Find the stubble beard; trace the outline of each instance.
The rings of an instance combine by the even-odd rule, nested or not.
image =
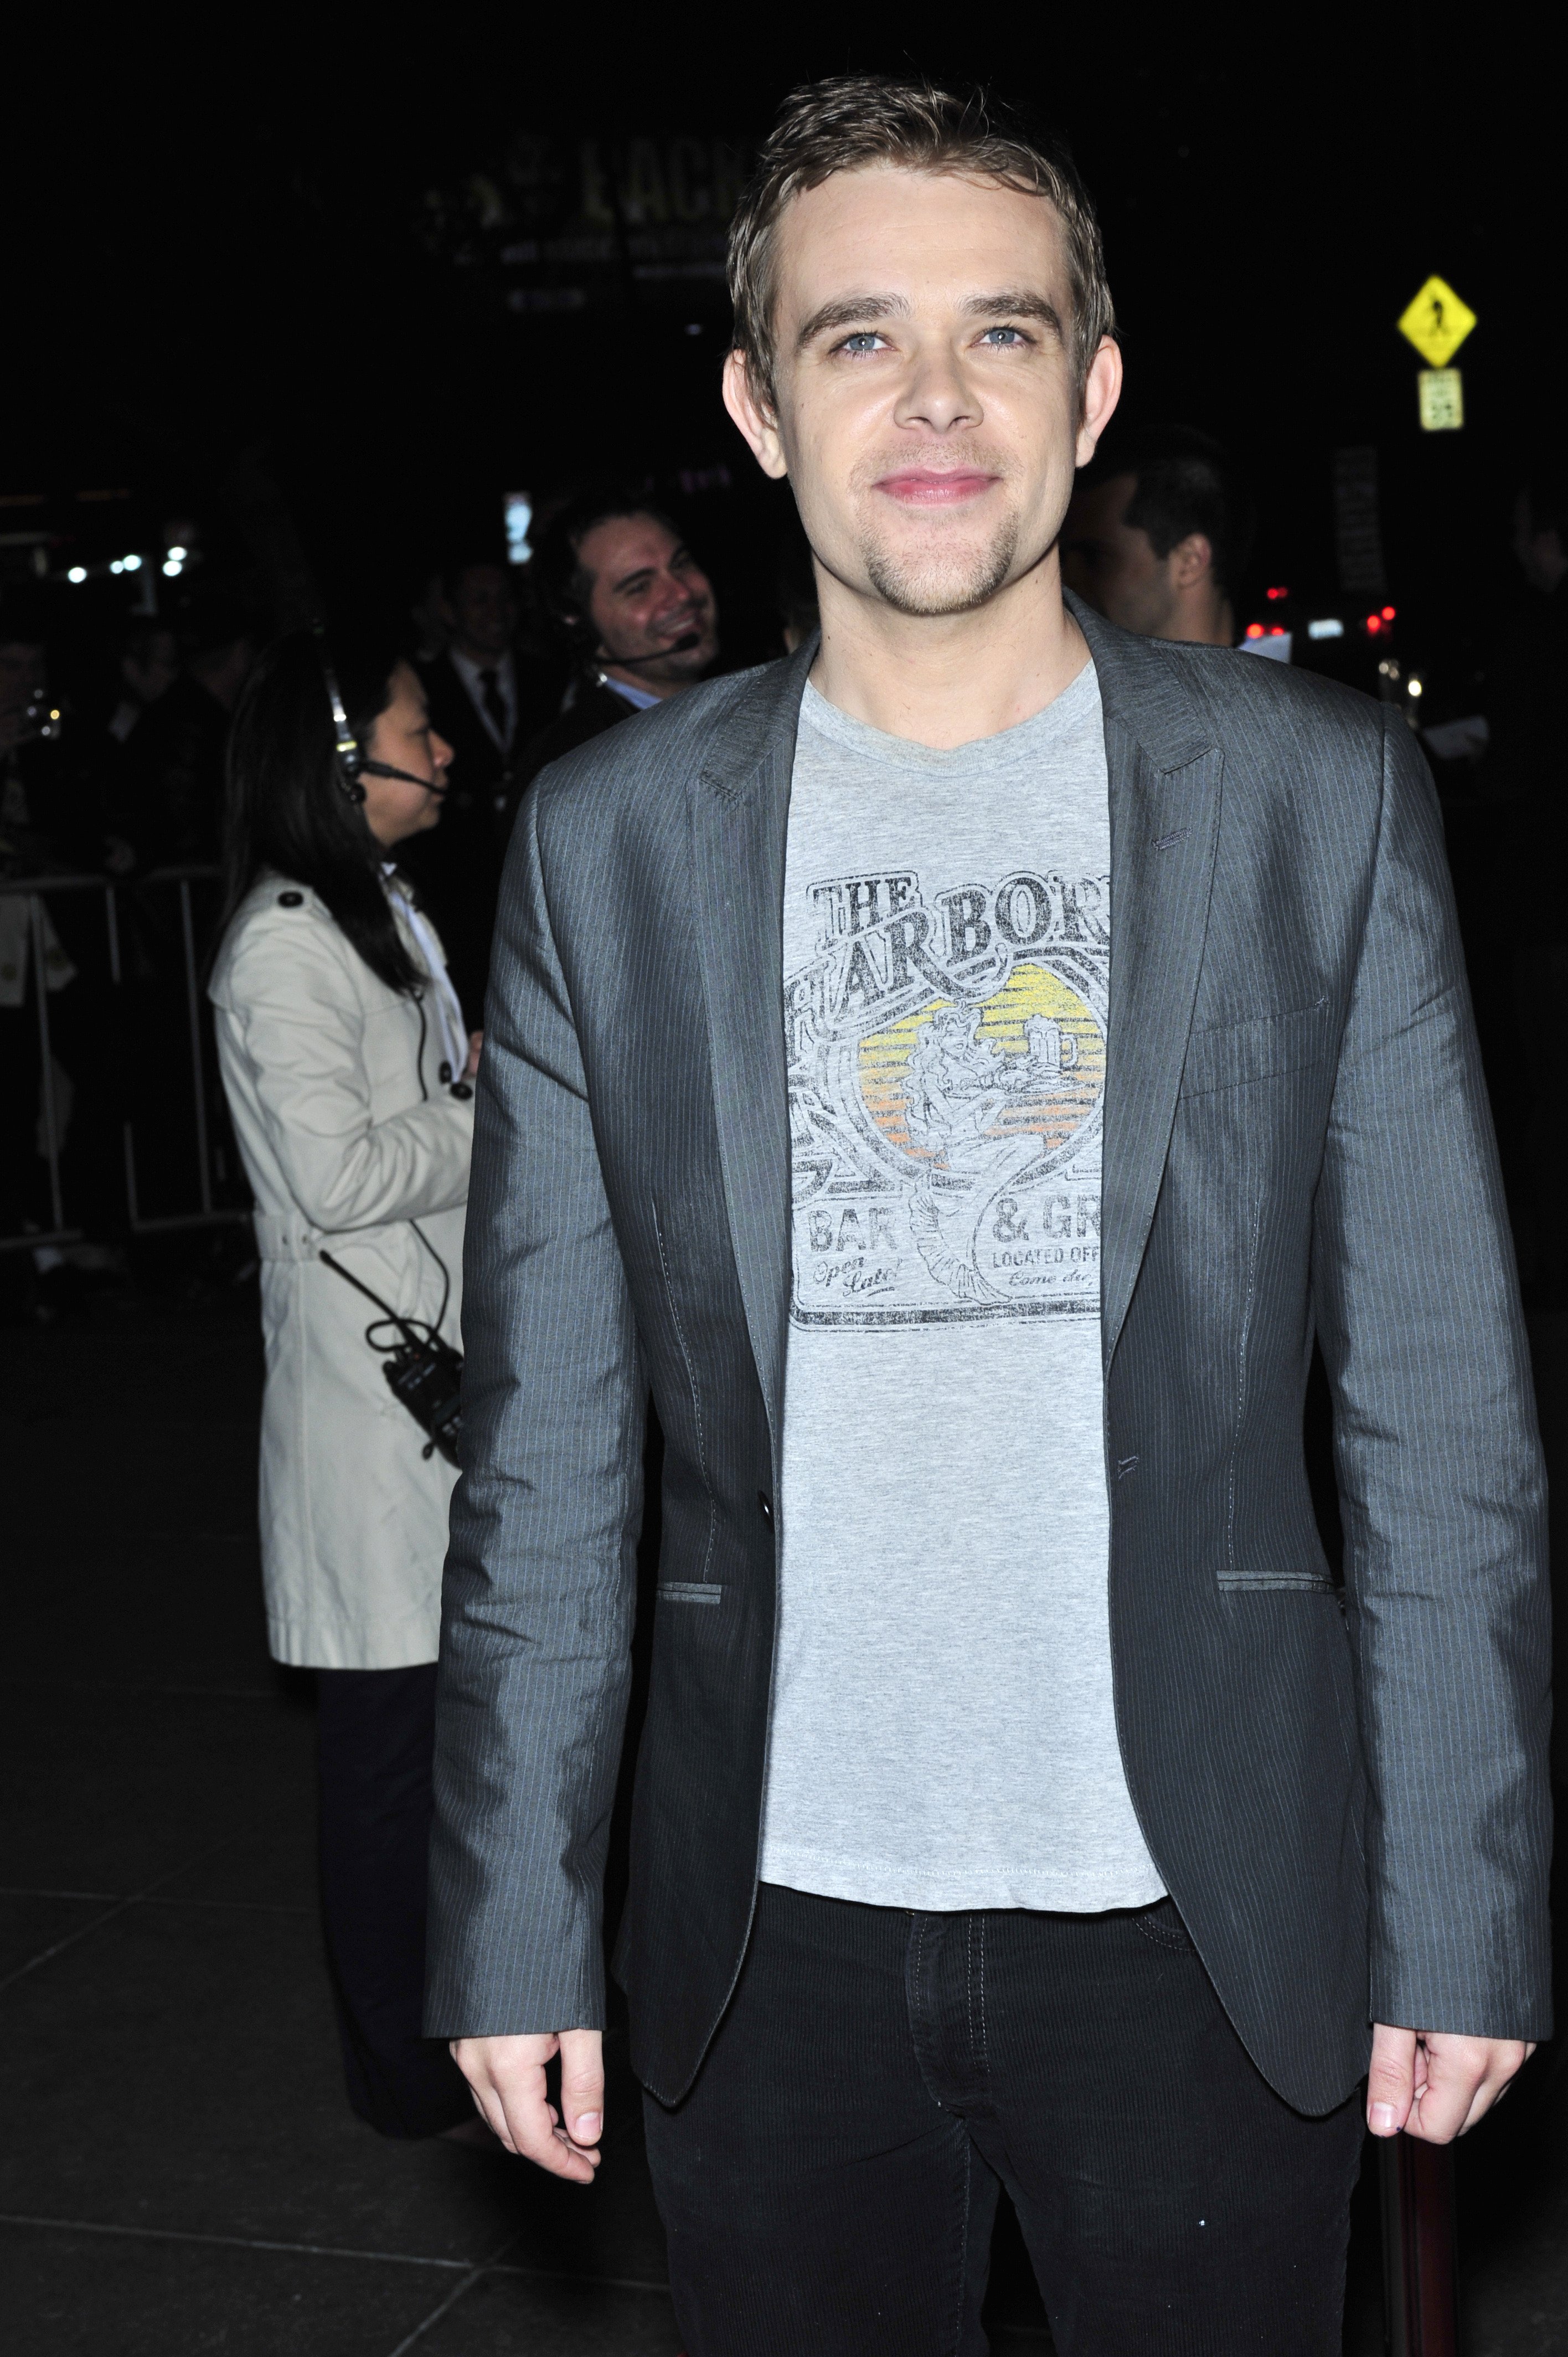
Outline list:
[[[924,552],[895,553],[865,534],[860,549],[868,581],[880,597],[895,610],[909,617],[937,618],[965,613],[983,605],[1005,585],[1013,572],[1020,533],[1015,514],[1000,521],[991,539],[982,545],[959,548],[936,547]]]

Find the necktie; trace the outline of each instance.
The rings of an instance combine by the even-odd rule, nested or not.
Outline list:
[[[480,670],[478,675],[481,683],[483,707],[502,749],[507,748],[510,731],[510,721],[506,704],[499,689],[498,672],[492,667]]]

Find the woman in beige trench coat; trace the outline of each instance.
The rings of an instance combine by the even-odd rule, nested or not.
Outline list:
[[[437,938],[394,870],[395,844],[438,822],[450,749],[431,729],[422,684],[394,644],[323,646],[301,632],[263,657],[237,713],[230,757],[230,916],[209,981],[222,1080],[254,1200],[266,1364],[259,1480],[263,1567],[273,1656],[317,1672],[323,1909],[350,2102],[381,2133],[406,2137],[446,2132],[473,2118],[467,2093],[444,2048],[421,2037],[425,1852],[441,1577],[454,1469],[385,1381],[386,1352],[409,1333],[456,1345],[478,1036],[467,1038]]]

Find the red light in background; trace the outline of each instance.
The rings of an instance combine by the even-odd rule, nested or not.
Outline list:
[[[1283,626],[1274,625],[1270,627],[1268,636],[1282,636],[1286,635]]]
[[[1381,619],[1385,622],[1391,623],[1396,618],[1396,610],[1391,605],[1384,607],[1381,610]]]
[[[1268,587],[1265,593],[1268,601],[1278,601],[1287,598],[1290,593],[1285,586]]]
[[[1381,616],[1375,614],[1367,618],[1365,626],[1369,634],[1375,635],[1380,633],[1384,627]]]
[[[1264,626],[1257,621],[1247,624],[1245,635],[1248,640],[1256,640],[1264,635]]]

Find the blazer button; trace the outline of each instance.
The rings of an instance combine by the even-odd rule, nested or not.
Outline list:
[[[771,1525],[773,1518],[772,1501],[767,1493],[759,1491],[757,1494],[757,1503],[764,1521]]]

